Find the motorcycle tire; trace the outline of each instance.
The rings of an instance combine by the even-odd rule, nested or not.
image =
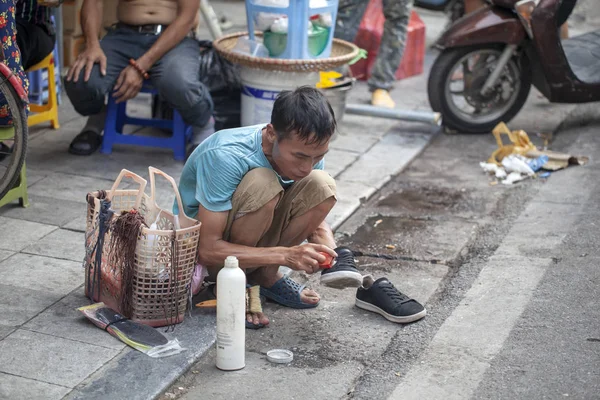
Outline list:
[[[445,49],[438,57],[432,66],[428,81],[428,97],[432,109],[442,114],[443,124],[446,128],[463,133],[489,133],[498,123],[510,121],[522,108],[528,97],[532,81],[532,73],[529,61],[524,54],[516,61],[520,72],[521,85],[516,100],[503,114],[493,120],[481,123],[466,120],[454,112],[452,108],[448,103],[444,92],[448,75],[452,73],[455,66],[464,56],[477,50],[492,49],[502,51],[503,45],[480,45],[475,46]]]

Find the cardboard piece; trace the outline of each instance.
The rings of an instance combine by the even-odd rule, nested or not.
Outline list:
[[[537,149],[534,149],[527,152],[525,156],[532,158],[536,158],[542,155],[546,155],[549,157],[549,161],[545,163],[542,167],[542,169],[550,171],[554,171],[566,168],[570,165],[585,165],[589,161],[589,157],[581,156],[575,156],[564,153],[562,153],[551,151],[541,151]]]
[[[85,40],[84,36],[76,36],[78,37],[70,36],[64,36],[63,41],[63,64],[66,68],[72,66],[74,62],[77,57],[85,48]]]

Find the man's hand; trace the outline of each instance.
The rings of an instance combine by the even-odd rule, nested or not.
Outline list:
[[[140,73],[132,66],[128,66],[122,70],[118,78],[115,86],[113,95],[116,99],[116,103],[120,103],[133,98],[138,94],[142,87],[143,83],[143,79]]]
[[[290,269],[304,271],[310,274],[317,272],[320,270],[319,264],[325,262],[326,258],[321,252],[331,255],[333,257],[337,257],[337,253],[329,247],[321,244],[309,243],[289,248],[286,258],[286,264]]]
[[[67,81],[77,82],[79,78],[80,72],[84,67],[85,69],[84,81],[87,82],[90,77],[93,65],[96,63],[100,63],[100,72],[104,77],[106,74],[106,70],[107,58],[99,45],[86,48],[76,59],[67,76]]]

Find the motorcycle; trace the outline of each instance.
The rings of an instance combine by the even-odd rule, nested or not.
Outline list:
[[[460,18],[465,15],[465,7],[464,0],[414,0],[414,6],[422,8],[437,11],[441,11],[445,12],[448,17],[450,24],[454,22]]]
[[[550,102],[577,103],[600,101],[600,30],[561,41],[558,28],[569,18],[577,0],[488,0],[489,5],[458,20],[443,34],[435,46],[442,50],[432,67],[428,82],[428,97],[433,110],[441,113],[446,127],[453,130],[469,133],[490,132],[500,121],[508,122],[521,110],[533,84]]]

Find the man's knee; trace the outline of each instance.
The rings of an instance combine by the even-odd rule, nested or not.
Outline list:
[[[81,69],[77,82],[64,80],[64,87],[67,94],[76,111],[83,115],[91,115],[100,112],[104,104],[104,98],[106,94],[106,85],[100,73],[97,63],[93,68],[92,72],[88,81],[84,81],[85,69]]]
[[[293,193],[292,206],[292,216],[297,217],[312,209],[319,208],[326,213],[330,211],[336,203],[337,199],[336,182],[327,172],[320,170],[314,170],[306,177],[296,183],[295,193]]]
[[[302,181],[306,180],[304,191],[315,193],[323,192],[332,194],[326,198],[336,195],[336,183],[333,177],[328,173],[322,170],[314,170]]]
[[[238,209],[238,212],[245,213],[253,212],[266,206],[271,207],[275,209],[283,193],[283,189],[279,182],[276,174],[273,170],[266,168],[257,168],[249,171],[242,180],[234,193],[232,200],[234,204],[234,208]]]
[[[205,124],[213,113],[213,103],[208,88],[200,81],[198,73],[198,66],[196,62],[189,62],[186,58],[180,59],[173,57],[168,57],[163,60],[162,70],[166,72],[154,82],[159,92],[171,106],[179,111],[186,122],[196,126],[201,126]]]

